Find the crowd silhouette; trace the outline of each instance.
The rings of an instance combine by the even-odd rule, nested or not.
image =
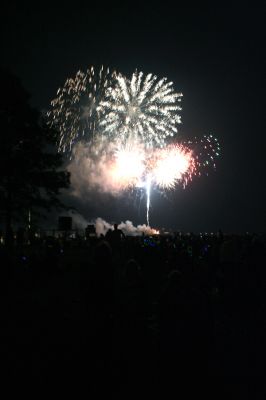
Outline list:
[[[201,383],[218,380],[220,385],[240,381],[247,377],[263,378],[265,346],[265,290],[266,282],[265,265],[266,237],[262,235],[224,235],[220,232],[210,235],[181,234],[129,237],[116,227],[103,237],[61,237],[44,236],[25,240],[21,231],[15,238],[12,251],[2,244],[0,248],[1,270],[2,359],[7,378],[21,380],[32,379],[41,385],[84,385],[89,393],[125,393],[126,398],[140,390],[149,393],[179,387],[187,378],[192,382],[200,378]]]

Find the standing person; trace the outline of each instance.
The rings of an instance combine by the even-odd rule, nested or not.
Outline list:
[[[121,229],[118,229],[118,224],[114,224],[114,229],[111,233],[110,238],[111,245],[114,251],[119,251],[119,250],[121,247],[122,240],[125,239],[125,235]]]

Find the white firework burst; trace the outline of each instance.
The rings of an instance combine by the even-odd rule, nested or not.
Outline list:
[[[60,134],[58,146],[59,151],[63,151],[70,150],[77,140],[83,137],[89,141],[96,131],[98,123],[98,108],[99,104],[104,98],[107,89],[114,73],[110,73],[109,69],[104,69],[103,65],[97,72],[92,65],[86,72],[78,71],[75,77],[67,79],[63,87],[58,89],[56,98],[51,103],[51,109],[48,113],[48,121],[51,126],[57,128]]]
[[[124,143],[128,140],[141,140],[147,147],[158,146],[164,146],[166,137],[173,136],[177,133],[177,124],[181,123],[181,118],[178,112],[181,108],[180,104],[182,93],[175,93],[172,82],[168,82],[166,77],[159,80],[156,75],[151,74],[145,75],[141,72],[136,71],[132,76],[130,80],[120,74],[116,75],[115,80],[115,86],[107,88],[106,99],[100,102],[98,109],[100,116],[99,126],[103,133]]]
[[[129,139],[140,140],[145,143],[147,147],[158,146],[163,146],[168,136],[174,136],[177,132],[177,124],[181,123],[181,118],[178,112],[181,108],[180,104],[182,93],[175,93],[172,82],[168,82],[166,78],[158,80],[157,76],[151,74],[145,75],[141,72],[136,71],[132,76],[130,80],[120,74],[116,75],[115,85],[107,89],[106,100],[100,102],[98,109],[100,116],[100,121],[99,125],[104,134],[113,137],[125,143]]]

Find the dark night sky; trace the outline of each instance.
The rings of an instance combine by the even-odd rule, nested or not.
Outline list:
[[[166,199],[153,194],[151,217],[152,225],[192,231],[216,231],[219,227],[226,231],[265,231],[266,219],[265,156],[266,143],[264,125],[265,69],[264,56],[265,30],[265,9],[262,4],[255,6],[234,2],[227,6],[223,3],[213,2],[213,6],[190,7],[184,8],[183,2],[175,2],[175,8],[164,2],[151,6],[144,5],[144,2],[133,2],[106,6],[102,3],[81,2],[76,1],[61,6],[46,2],[28,6],[24,4],[6,6],[2,16],[2,64],[12,69],[22,80],[24,85],[32,95],[32,105],[46,110],[58,87],[62,85],[67,77],[90,65],[109,65],[126,74],[132,73],[135,68],[167,77],[174,82],[175,89],[184,92],[181,133],[183,138],[213,132],[221,143],[222,155],[217,164],[217,171],[207,177],[197,178],[184,190],[178,189]],[[97,208],[82,206],[81,211],[87,217],[101,216],[109,220],[130,218],[134,223],[145,222],[144,207],[141,214],[130,205],[130,199],[108,201],[109,206],[100,202]]]

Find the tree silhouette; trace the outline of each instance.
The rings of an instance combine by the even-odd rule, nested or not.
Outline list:
[[[61,189],[70,187],[70,174],[62,169],[62,157],[53,149],[56,141],[56,132],[51,130],[42,119],[40,113],[29,105],[30,95],[24,88],[18,78],[10,72],[0,68],[0,85],[1,89],[0,106],[0,208],[4,220],[7,237],[11,229],[14,218],[23,219],[29,211],[33,212],[42,209],[48,210],[54,207],[59,208],[64,206],[58,198]]]

